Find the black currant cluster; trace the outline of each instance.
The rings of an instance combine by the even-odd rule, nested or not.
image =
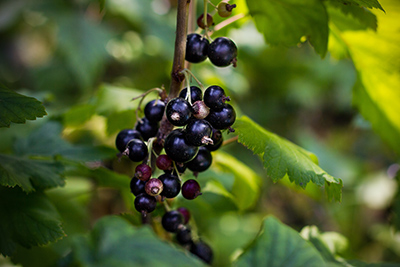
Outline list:
[[[210,43],[206,37],[196,33],[192,33],[187,35],[186,51],[185,58],[188,62],[195,63],[199,63],[209,58],[214,65],[220,67],[225,67],[232,64],[235,68],[237,61],[237,47],[231,39],[224,37],[219,37]],[[227,17],[231,15],[232,9],[236,7],[236,5],[231,5],[225,2],[220,2],[217,7],[218,14],[222,17]],[[205,19],[203,14],[198,17],[197,22],[199,27],[206,30],[213,25],[214,25],[212,16],[207,13]]]

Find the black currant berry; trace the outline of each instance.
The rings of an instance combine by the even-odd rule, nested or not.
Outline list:
[[[190,212],[187,208],[183,207],[180,207],[176,210],[179,211],[181,213],[184,219],[183,224],[185,224],[185,226],[188,222],[191,216]]]
[[[146,193],[151,196],[155,196],[161,194],[161,193],[163,190],[163,183],[159,179],[153,178],[151,179],[150,179],[146,182],[145,189]]]
[[[200,185],[199,184],[196,180],[190,179],[191,180],[187,180],[182,186],[182,193],[183,197],[190,200],[194,199],[200,195],[202,194],[201,191]]]
[[[179,228],[176,233],[176,240],[177,240],[179,244],[184,245],[190,244],[194,241],[192,241],[191,229],[188,227],[181,227],[183,228]]]
[[[192,145],[197,146],[201,146],[209,144],[213,142],[211,138],[213,128],[209,122],[205,120],[201,120],[193,119],[187,124],[186,129],[185,137],[187,142]]]
[[[121,153],[124,152],[129,141],[133,139],[142,139],[142,137],[139,131],[132,129],[125,129],[121,131],[120,131],[117,136],[116,139],[116,146],[117,148]]]
[[[187,37],[186,50],[185,59],[189,62],[194,63],[198,63],[204,61],[207,57],[209,45],[209,41],[205,38],[204,39],[201,35],[194,33],[192,34],[188,34]]]
[[[136,166],[135,171],[135,177],[143,181],[146,181],[150,179],[152,174],[152,170],[150,166],[146,164],[143,163]]]
[[[135,209],[145,215],[155,210],[157,202],[155,197],[145,194],[147,193],[142,193],[137,196],[134,201]]]
[[[173,168],[173,162],[171,158],[167,155],[159,155],[156,160],[156,166],[161,170],[167,171],[171,171]]]
[[[175,162],[175,165],[177,170],[180,174],[184,173],[187,168],[187,167],[186,163]],[[176,175],[176,171],[175,169],[173,173]]]
[[[132,161],[137,162],[144,160],[148,154],[148,150],[146,144],[141,140],[137,139],[133,139],[131,140],[130,140],[127,146],[128,150],[128,156]]]
[[[196,86],[190,86],[191,102],[192,103],[196,102],[197,101],[201,101],[203,96],[203,94],[200,88]],[[187,88],[183,88],[179,95],[180,98],[187,99]]]
[[[134,176],[131,180],[130,185],[131,192],[136,196],[137,196],[142,193],[145,193],[145,184],[147,183],[135,177]]]
[[[140,132],[144,140],[145,141],[146,141],[150,138],[156,136],[157,133],[159,128],[159,124],[156,122],[151,122],[146,118],[141,118],[141,123],[139,120],[136,126],[136,130]]]
[[[208,50],[208,56],[211,62],[216,66],[221,67],[225,67],[231,65],[229,64],[233,64],[234,68],[236,66],[237,48],[234,42],[228,38],[224,37],[218,37],[209,45]]]
[[[166,153],[173,161],[185,163],[193,159],[196,155],[198,151],[198,147],[188,144],[185,138],[185,133],[180,129],[176,129],[171,132],[166,138],[164,144],[164,148]]]
[[[161,192],[161,196],[163,196],[167,198],[172,198],[176,197],[179,193],[181,188],[181,183],[179,178],[178,177],[178,176],[171,174],[162,174],[164,175],[160,175],[158,178],[163,184],[163,191]]]
[[[204,13],[200,15],[197,20],[197,24],[200,28],[205,29],[206,27],[206,26],[204,22]],[[207,28],[211,27],[214,23],[213,22],[213,18],[208,12],[207,15]]]
[[[224,17],[229,17],[231,15],[233,8],[237,7],[236,6],[235,4],[231,5],[225,2],[220,2],[217,7],[219,16]]]
[[[167,212],[163,215],[162,220],[162,225],[165,230],[169,232],[173,232],[173,233],[177,232],[178,228],[183,224],[183,219],[182,215],[178,211],[174,210]]]
[[[175,126],[183,126],[187,124],[192,115],[192,109],[189,103],[189,102],[182,98],[178,97],[177,98],[171,99],[168,103],[166,107],[166,115],[169,122]]]
[[[165,104],[162,100],[156,99],[157,100],[153,100],[147,103],[144,109],[144,113],[146,118],[151,122],[156,122],[161,121],[162,118],[164,113],[165,108]]]
[[[223,142],[223,136],[221,131],[219,130],[213,129],[213,133],[211,139],[213,140],[213,144],[209,144],[205,146],[209,151],[214,151],[220,148]]]
[[[207,117],[210,111],[209,107],[203,102],[205,101],[197,101],[192,104],[193,114],[192,113],[193,117],[194,117],[198,119],[203,119]]]
[[[218,109],[222,108],[226,101],[230,101],[230,98],[226,96],[224,90],[219,86],[215,85],[207,88],[204,93],[204,103],[211,109]]]
[[[197,241],[191,245],[190,252],[197,256],[205,262],[209,264],[211,264],[211,263],[213,259],[213,253],[211,248],[205,243],[201,241]]]
[[[220,130],[226,129],[230,127],[235,121],[236,117],[236,113],[233,107],[229,104],[224,104],[222,108],[217,110],[211,110],[209,115],[207,116],[206,120],[209,121],[213,128]]]
[[[199,151],[195,158],[191,161],[187,163],[188,169],[194,172],[202,172],[206,170],[211,166],[212,162],[212,156],[210,151],[205,147],[201,147],[200,146]]]

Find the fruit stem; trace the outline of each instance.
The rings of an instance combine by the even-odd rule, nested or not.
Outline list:
[[[238,136],[235,136],[231,138],[227,140],[225,140],[222,144],[222,146],[224,146],[237,141],[238,140]]]
[[[185,69],[181,72],[184,74],[187,73],[191,75],[195,80],[198,84],[202,91],[206,90],[205,89],[203,85],[194,75],[189,69]]]
[[[189,103],[192,107],[191,98],[191,94],[190,81],[190,77],[188,72],[184,71],[185,78],[187,86],[186,98],[185,98]]]

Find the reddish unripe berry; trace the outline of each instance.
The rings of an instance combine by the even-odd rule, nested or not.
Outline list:
[[[197,22],[197,24],[200,28],[205,29],[206,27],[206,25],[204,23],[204,14],[202,14],[198,17]],[[213,24],[213,19],[211,15],[208,12],[207,14],[207,28],[211,27],[214,23]]]
[[[159,155],[156,160],[156,166],[161,170],[172,170],[173,168],[173,162],[171,158],[167,155]]]
[[[190,200],[194,199],[198,196],[202,194],[200,191],[200,186],[196,180],[190,179],[191,180],[187,180],[182,186],[182,193],[183,197]]]
[[[146,164],[142,163],[143,164],[139,164],[135,169],[135,177],[143,181],[148,181],[150,178],[152,174],[152,170],[151,167]]]
[[[180,207],[176,210],[181,213],[184,219],[184,222],[182,223],[187,224],[191,216],[190,212],[187,208],[183,207]]]

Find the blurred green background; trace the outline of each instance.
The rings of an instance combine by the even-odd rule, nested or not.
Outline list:
[[[358,76],[350,59],[335,59],[329,54],[322,60],[307,43],[294,47],[269,47],[250,19],[244,18],[212,36],[226,35],[233,39],[239,48],[238,68],[216,68],[208,61],[192,66],[192,71],[205,86],[219,84],[227,91],[238,113],[247,115],[262,126],[316,154],[321,167],[330,174],[343,180],[343,203],[328,203],[322,189],[310,184],[305,191],[285,179],[275,184],[268,178],[259,158],[240,144],[234,143],[223,148],[221,153],[213,156],[215,161],[212,169],[199,175],[199,181],[204,189],[204,195],[192,202],[179,197],[172,205],[188,207],[192,211],[199,233],[214,249],[216,257],[214,266],[223,266],[242,248],[254,238],[265,215],[272,214],[299,232],[306,225],[315,225],[322,231],[336,231],[347,239],[339,254],[348,259],[356,258],[368,262],[388,261],[400,263],[400,233],[395,231],[395,201],[399,202],[396,174],[400,168],[397,155],[371,128],[369,122],[362,117],[352,105],[352,89]],[[114,139],[119,130],[133,126],[135,122],[134,110],[138,104],[128,100],[151,88],[169,85],[173,54],[176,0],[107,0],[104,10],[99,12],[99,1],[81,0],[70,1],[56,0],[5,0],[0,3],[0,81],[6,86],[23,94],[35,97],[44,103],[48,116],[28,123],[0,129],[0,152],[8,154],[17,154],[22,141],[28,138],[35,149],[36,139],[29,139],[32,134],[42,129],[42,138],[56,139],[56,144],[67,142],[76,148],[101,147],[105,149],[98,157],[105,159],[105,166],[123,175],[119,176],[108,173],[86,173],[75,166],[67,169],[66,187],[45,191],[61,215],[67,237],[53,244],[28,250],[20,247],[12,261],[27,266],[50,266],[69,250],[71,239],[75,235],[87,232],[97,219],[106,215],[123,213],[134,224],[140,225],[140,217],[132,207],[133,199],[129,192],[129,179],[135,167],[127,160],[118,161],[114,155]],[[253,176],[250,182],[254,199],[244,208],[240,206],[240,193],[225,194],[232,186],[235,175]],[[78,149],[63,158],[82,163],[85,167],[98,163],[93,151],[86,155]],[[246,9],[244,1],[237,1],[239,13]],[[11,264],[8,259],[0,258],[0,264]],[[198,3],[197,15],[202,11],[202,3]],[[158,229],[160,237],[170,239]],[[38,255],[46,255],[44,262]],[[157,210],[155,214],[162,214],[162,210]],[[40,148],[45,151],[47,143]]]

